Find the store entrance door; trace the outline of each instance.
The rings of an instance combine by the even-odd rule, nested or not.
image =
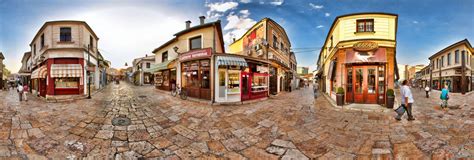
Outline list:
[[[250,89],[250,83],[251,85],[250,78],[251,80],[250,75],[248,72],[241,72],[241,97],[242,101],[249,100],[250,98],[250,93],[249,95]]]
[[[376,66],[354,66],[353,69],[354,72],[352,76],[353,76],[354,99],[355,104],[356,103],[364,103],[373,104],[377,103],[377,82],[376,80],[377,70]]]
[[[269,71],[270,73],[270,93],[274,95],[278,94],[277,93],[278,87],[277,83],[278,85],[278,79],[277,74],[278,76],[277,68],[273,67],[270,67]]]
[[[47,87],[46,84],[46,79],[44,78],[40,78],[39,81],[39,86],[40,96],[45,97],[46,95],[46,91]]]

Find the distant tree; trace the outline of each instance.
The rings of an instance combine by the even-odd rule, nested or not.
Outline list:
[[[2,64],[3,68],[2,66],[3,70],[3,77],[5,80],[7,76],[8,77],[11,73],[11,71],[10,71],[6,68],[5,64]]]

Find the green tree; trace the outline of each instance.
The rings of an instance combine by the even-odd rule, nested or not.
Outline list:
[[[5,64],[2,64],[3,68],[2,66],[3,70],[3,78],[6,79],[11,73],[11,71],[10,71],[6,68]]]

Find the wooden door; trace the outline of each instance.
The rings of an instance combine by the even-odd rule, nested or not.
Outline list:
[[[276,95],[277,93],[278,87],[277,89],[278,85],[277,85],[278,83],[278,75],[277,68],[273,67],[270,67],[270,93]]]
[[[39,86],[40,96],[45,97],[46,95],[47,86],[46,85],[46,79],[42,78],[40,79],[39,80]]]
[[[250,99],[250,95],[249,92],[250,94],[251,82],[251,78],[249,73],[247,72],[242,72],[241,75],[241,97],[242,101]]]

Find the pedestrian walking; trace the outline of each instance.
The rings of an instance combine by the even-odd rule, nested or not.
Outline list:
[[[21,102],[22,101],[23,91],[23,86],[19,83],[17,87],[17,91],[19,96],[19,101]]]
[[[27,96],[28,92],[29,94],[29,89],[28,84],[25,84],[23,87],[23,99],[27,102],[28,101]]]
[[[425,89],[426,98],[429,98],[429,94],[430,88],[429,86],[426,86]]]
[[[441,101],[441,106],[442,108],[446,108],[448,107],[449,93],[448,87],[446,84],[445,86],[442,90],[441,93],[440,98],[442,102]]]
[[[319,88],[319,84],[316,82],[314,82],[313,85],[313,89],[314,97],[317,98],[317,93]]]
[[[415,119],[412,114],[412,106],[414,102],[413,96],[409,86],[407,80],[405,80],[402,82],[402,86],[400,87],[401,103],[402,106],[406,111],[408,115],[408,119],[406,120],[410,121],[415,120]],[[399,121],[400,121],[403,114],[399,114],[395,119]]]

